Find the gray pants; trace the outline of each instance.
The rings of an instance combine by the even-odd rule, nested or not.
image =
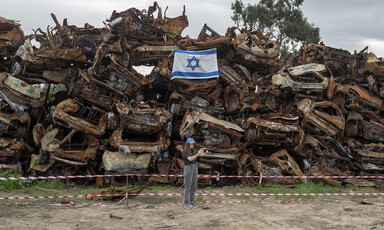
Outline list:
[[[185,204],[192,203],[194,202],[195,194],[195,192],[197,188],[198,173],[197,164],[193,164],[189,165],[185,165],[184,170],[184,202]]]

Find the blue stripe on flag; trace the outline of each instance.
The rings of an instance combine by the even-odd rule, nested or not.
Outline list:
[[[189,78],[202,78],[206,77],[219,76],[219,72],[217,71],[206,73],[192,72],[194,73],[189,72],[185,72],[177,71],[171,74],[171,79],[177,76],[179,76]]]
[[[173,53],[182,53],[192,55],[203,55],[216,54],[218,50],[214,49],[203,51],[190,51],[175,49],[177,50],[173,50]]]

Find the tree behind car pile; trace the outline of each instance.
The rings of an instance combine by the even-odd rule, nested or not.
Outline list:
[[[275,38],[280,47],[280,53],[282,57],[287,56],[289,52],[295,51],[299,45],[317,44],[320,40],[320,29],[316,26],[308,22],[300,7],[303,4],[304,0],[262,0],[257,4],[254,5],[250,4],[245,5],[241,0],[237,0],[230,5],[233,12],[232,19],[238,27],[242,26],[250,30],[257,30],[269,37]]]

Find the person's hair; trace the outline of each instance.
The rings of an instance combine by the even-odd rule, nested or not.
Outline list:
[[[188,150],[186,151],[190,154],[188,155],[194,155],[195,153],[195,147],[192,149],[191,150],[190,143],[186,142],[185,143],[183,147],[184,150]]]

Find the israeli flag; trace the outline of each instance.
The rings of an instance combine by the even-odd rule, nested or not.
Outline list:
[[[189,79],[199,79],[218,78],[219,76],[217,60],[217,51],[216,49],[217,48],[203,51],[187,51],[178,49],[173,51],[174,55],[174,60],[172,72],[171,76],[171,80],[176,78]]]

